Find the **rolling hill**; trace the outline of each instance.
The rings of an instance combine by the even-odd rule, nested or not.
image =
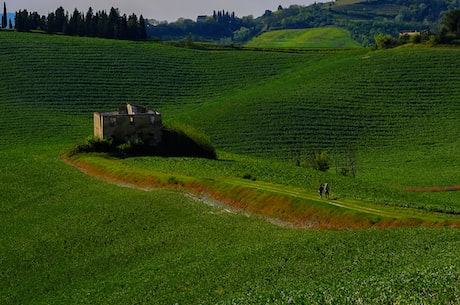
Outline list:
[[[315,49],[320,48],[357,48],[361,47],[358,43],[352,40],[348,31],[343,29],[334,28],[320,28],[297,30],[281,30],[266,32],[246,43],[245,46],[249,47],[266,48],[311,48]]]
[[[331,181],[336,195],[358,206],[367,200],[391,210],[394,206],[418,208],[419,212],[457,215],[460,211],[459,192],[411,193],[396,188],[407,186],[420,188],[459,185],[460,75],[458,68],[460,50],[455,48],[401,48],[373,52],[366,49],[304,52],[242,51],[206,51],[173,47],[160,44],[0,31],[0,192],[0,226],[2,233],[0,240],[0,304],[52,304],[75,303],[120,304],[134,303],[147,304],[183,303],[196,304],[300,303],[325,304],[382,303],[423,304],[458,303],[460,296],[459,236],[457,229],[428,227],[335,231],[302,230],[276,224],[219,206],[208,205],[180,192],[163,189],[145,190],[114,185],[87,175],[63,162],[60,156],[92,133],[92,111],[111,111],[127,101],[161,111],[164,121],[190,124],[209,135],[222,157],[214,163],[193,159],[140,158],[117,160],[99,156],[121,173],[128,165],[141,170],[176,171],[185,175],[197,172],[210,183],[224,173],[229,181],[241,181],[237,173],[249,171],[257,179],[256,183],[244,180],[246,185],[272,187],[277,193],[302,190],[302,195],[314,205],[318,201],[311,198],[318,181]],[[321,173],[294,164],[295,157],[304,163],[309,153],[326,150],[333,158],[329,172]],[[350,153],[359,164],[356,178],[336,174],[336,167],[343,167]],[[265,195],[258,204],[263,205],[272,195]],[[227,191],[238,197],[237,190],[228,186]]]

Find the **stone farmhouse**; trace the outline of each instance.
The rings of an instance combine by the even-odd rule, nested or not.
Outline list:
[[[94,112],[94,136],[101,138],[111,139],[118,142],[126,142],[140,140],[149,145],[154,146],[160,143],[162,138],[162,121],[161,114],[156,111],[147,109],[146,107],[129,104],[119,107],[118,111],[110,112]]]
[[[405,30],[406,31],[400,31],[399,33],[399,37],[407,36],[411,37],[412,36],[416,36],[422,34],[418,31],[414,31],[414,30],[409,31]]]

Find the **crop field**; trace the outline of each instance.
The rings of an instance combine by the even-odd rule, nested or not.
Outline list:
[[[266,32],[248,42],[245,46],[259,48],[311,48],[315,49],[328,48],[361,48],[358,42],[352,40],[349,31],[342,29],[329,27],[327,28],[318,28],[294,30],[279,30]]]
[[[396,304],[460,304],[460,235],[457,228],[424,226],[383,229],[337,230],[314,230],[294,227],[209,202],[174,189],[125,187],[90,176],[62,161],[62,155],[93,132],[92,111],[112,111],[128,101],[161,111],[164,121],[189,124],[208,134],[218,151],[219,159],[139,157],[117,160],[124,167],[157,171],[180,180],[181,175],[212,181],[223,179],[261,186],[271,184],[279,190],[301,189],[312,197],[319,181],[331,183],[334,196],[344,202],[369,202],[388,211],[410,207],[419,212],[456,218],[460,212],[460,191],[408,192],[404,188],[452,187],[460,185],[460,102],[460,48],[406,48],[374,52],[366,49],[317,51],[298,53],[263,51],[206,51],[178,48],[158,44],[0,31],[0,253],[0,304]],[[295,157],[304,165],[309,153],[326,150],[331,157],[331,169],[321,172],[293,164]],[[357,161],[356,178],[335,173],[350,152]]]
[[[347,5],[359,3],[364,1],[362,0],[338,0],[340,1],[336,1],[335,5],[339,6],[342,5]]]

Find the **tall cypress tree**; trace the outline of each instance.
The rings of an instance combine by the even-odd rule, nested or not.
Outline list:
[[[140,15],[139,20],[139,39],[142,40],[146,40],[147,38],[146,27],[145,20],[142,15]]]
[[[2,19],[1,26],[2,28],[6,28],[7,26],[7,14],[6,3],[4,2],[3,14]]]

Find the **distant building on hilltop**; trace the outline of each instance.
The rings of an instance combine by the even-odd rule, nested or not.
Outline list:
[[[198,23],[202,23],[206,21],[207,17],[207,15],[201,15],[197,16],[196,22]]]
[[[418,31],[412,30],[408,31],[410,30],[403,30],[405,31],[400,31],[399,33],[399,37],[406,36],[410,36],[408,37],[413,36],[419,35],[422,34]]]
[[[94,136],[101,138],[112,139],[118,142],[126,142],[140,140],[149,145],[154,146],[161,142],[162,134],[162,120],[161,115],[158,111],[150,110],[142,106],[131,105],[129,103],[124,106],[121,106],[118,111],[110,112],[94,112]]]

